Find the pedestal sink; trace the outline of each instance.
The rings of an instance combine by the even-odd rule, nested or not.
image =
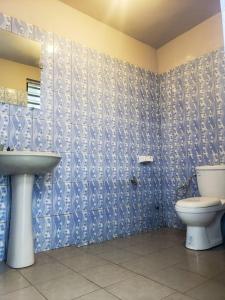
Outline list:
[[[12,196],[10,225],[9,240],[7,258],[7,264],[13,268],[20,268],[29,266],[34,263],[34,253],[32,227],[32,194],[34,179],[34,175],[43,174],[52,170],[60,161],[60,156],[54,153],[46,152],[20,151],[4,151],[0,153],[0,175],[11,175],[11,180]]]

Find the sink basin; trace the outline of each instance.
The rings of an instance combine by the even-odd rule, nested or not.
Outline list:
[[[0,174],[3,175],[31,174],[43,174],[50,171],[57,165],[60,160],[60,156],[54,153],[48,152],[44,152],[22,151],[4,151],[0,153]]]
[[[34,252],[32,226],[32,195],[34,180],[34,176],[38,174],[43,174],[52,170],[60,161],[60,156],[54,153],[46,152],[20,151],[4,151],[0,153],[0,175],[11,175],[11,185],[12,197],[11,208],[10,227],[8,248],[7,255],[7,264],[13,268],[21,268],[29,266],[34,263]]]

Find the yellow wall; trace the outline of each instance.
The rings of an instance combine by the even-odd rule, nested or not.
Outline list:
[[[35,80],[40,80],[40,70],[39,68],[26,65],[3,59],[0,59],[0,87],[10,88],[18,90],[22,90],[26,91],[26,78],[34,79]]]
[[[221,14],[218,14],[212,17],[166,44],[157,50],[122,33],[82,13],[57,0],[40,0],[36,1],[26,0],[0,0],[0,11],[8,15],[13,16],[26,22],[39,26],[45,30],[54,32],[58,34],[81,43],[89,47],[131,63],[150,70],[161,73],[165,72],[177,66],[185,63],[207,53],[217,49],[223,46],[223,40]]]
[[[8,15],[13,16],[24,21],[38,26],[48,31],[51,31],[81,43],[97,50],[139,66],[157,72],[157,67],[156,50],[153,48],[126,35],[90,17],[57,0],[38,0],[34,1],[28,0],[0,0],[0,11]]]
[[[215,50],[223,46],[223,40],[222,21],[221,14],[218,14],[210,18],[183,34],[179,36],[173,40],[169,42],[157,50],[158,68],[158,72],[161,73],[165,72],[179,65],[183,64],[200,56]]]

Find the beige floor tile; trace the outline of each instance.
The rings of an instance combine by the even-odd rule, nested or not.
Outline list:
[[[206,255],[208,256],[196,255],[197,256],[192,255],[191,256],[187,256],[182,262],[176,265],[176,267],[182,269],[191,271],[207,277],[210,278],[224,271],[225,273],[225,266],[223,262],[219,257],[212,256]]]
[[[0,262],[0,275],[6,273],[8,271],[17,271],[11,268],[4,262]]]
[[[220,273],[216,276],[211,279],[214,280],[224,285],[225,287],[225,272],[221,272],[223,273]]]
[[[120,263],[125,262],[131,260],[135,260],[140,257],[139,256],[128,251],[124,249],[113,249],[113,250],[99,254],[99,256],[105,259],[117,264]]]
[[[164,250],[163,250],[140,258],[134,261],[129,261],[121,264],[123,266],[128,269],[139,274],[144,275],[148,277],[151,277],[151,275],[160,270],[171,266],[181,261],[182,259],[182,255],[178,252],[176,252],[176,248],[172,248],[175,250],[171,251],[168,251],[172,249],[171,248]]]
[[[109,265],[105,265],[94,268],[89,269],[83,272],[81,272],[86,278],[92,281],[102,287],[105,287],[111,284],[115,283],[133,276],[133,273],[130,272],[118,266],[111,264],[107,264]]]
[[[194,299],[186,295],[180,293],[176,293],[174,294],[173,294],[165,298],[162,299],[164,300],[192,300]]]
[[[156,249],[156,248],[149,245],[146,245],[139,244],[131,246],[129,248],[125,248],[127,249],[131,252],[138,255],[147,255],[155,252],[159,249]]]
[[[14,291],[20,289],[27,287],[30,285],[28,281],[18,272],[15,270],[9,269],[6,267],[5,269],[2,265],[0,276],[0,295],[6,294]]]
[[[95,255],[105,252],[109,252],[116,248],[114,247],[111,245],[110,245],[106,242],[104,243],[93,244],[86,246],[81,247],[78,249],[82,251],[82,253],[86,253]]]
[[[148,279],[144,278],[140,276],[135,276],[135,277],[128,279],[113,285],[107,288],[107,290],[118,297],[123,300],[156,300],[161,299],[175,292],[171,289],[154,282]]]
[[[98,287],[92,283],[81,276],[77,274],[74,273],[74,275],[70,275],[66,276],[46,282],[38,284],[36,287],[48,300],[70,300],[81,296],[89,293],[93,291],[98,289]]]
[[[225,286],[219,283],[212,280],[209,280],[209,281],[205,283],[200,286],[193,289],[187,293],[187,294],[195,299],[204,300],[225,300]]]
[[[44,252],[40,252],[42,253],[35,254],[35,264],[41,265],[42,264],[50,263],[54,263],[57,261],[54,258],[48,255]]]
[[[221,263],[221,264],[225,265],[225,247],[224,245],[220,245],[222,246],[219,246],[215,248],[203,251],[198,251],[199,255],[202,257],[213,259],[213,258],[218,259],[220,259]]]
[[[134,239],[130,238],[118,238],[107,242],[108,244],[109,245],[110,245],[117,248],[126,248],[136,244],[136,241]]]
[[[118,300],[118,298],[110,294],[104,290],[99,290],[95,291],[87,295],[81,297],[76,300]]]
[[[173,267],[169,267],[171,268],[164,269],[156,273],[151,275],[151,279],[152,279],[171,288],[175,289],[181,292],[185,292],[201,284],[206,281],[207,281],[207,279],[197,274],[183,270],[178,269]]]
[[[3,296],[2,295],[0,299],[3,300],[45,300],[45,298],[33,287],[29,287],[27,288],[21,289],[9,294]]]
[[[51,250],[46,252],[46,254],[51,256],[58,260],[72,257],[77,254],[81,253],[81,252],[80,248],[73,246],[69,247],[67,247]]]
[[[128,250],[133,253],[141,255],[145,255],[160,251],[160,250],[172,247],[176,246],[174,245],[177,245],[170,241],[154,240],[152,242],[151,238],[150,240],[146,240],[129,247],[125,249]]]
[[[22,269],[20,271],[24,277],[28,280],[33,284],[40,283],[38,282],[43,282],[62,276],[63,276],[75,273],[74,272],[70,270],[65,266],[57,262],[50,264],[34,265],[30,267]]]
[[[80,254],[75,256],[74,256],[71,258],[62,259],[61,262],[65,265],[74,270],[78,272],[81,271],[94,267],[100,266],[108,263],[109,262],[100,257],[88,254]]]

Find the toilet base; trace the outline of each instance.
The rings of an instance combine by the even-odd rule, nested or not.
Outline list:
[[[186,241],[186,248],[193,250],[204,250],[212,248],[222,244],[223,240],[220,227],[217,231],[213,230],[210,230],[213,228],[194,226],[187,226]]]
[[[212,248],[219,245],[223,244],[223,238],[221,228],[221,221],[222,217],[224,214],[224,209],[220,210],[222,211],[217,212],[217,214],[213,221],[208,225],[206,226],[195,226],[187,225],[186,242],[186,248],[188,248],[194,250],[204,250]]]

